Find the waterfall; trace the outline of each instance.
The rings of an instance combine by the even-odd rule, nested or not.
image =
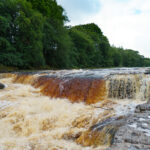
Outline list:
[[[47,76],[49,75],[44,75],[39,76],[35,75],[23,75],[18,74],[20,75],[15,75],[14,82],[15,83],[29,84],[36,88],[40,88],[42,93],[47,96],[54,98],[66,98],[73,102],[84,102],[88,104],[96,103],[96,102],[104,100],[106,95],[106,85],[105,80],[101,79],[89,78],[82,78],[76,77],[78,78],[70,77],[66,78],[62,77],[62,78]]]
[[[147,68],[145,69],[124,69],[83,70],[76,70],[46,71],[42,71],[31,73],[18,73],[0,74],[0,82],[7,85],[7,87],[0,91],[0,149],[5,150],[10,150],[14,149],[19,150],[30,150],[34,149],[39,150],[56,149],[54,150],[63,149],[61,150],[67,149],[72,150],[76,149],[83,150],[89,149],[90,150],[104,150],[112,144],[115,133],[119,127],[123,118],[127,115],[133,112],[136,105],[148,100],[150,96],[150,75],[146,73]]]
[[[139,75],[135,74],[137,75],[115,75],[110,77],[107,82],[107,89],[108,89],[107,93],[107,97],[111,99],[126,99],[137,100],[141,100],[145,101],[149,100],[150,96],[150,76],[148,75],[143,74]]]

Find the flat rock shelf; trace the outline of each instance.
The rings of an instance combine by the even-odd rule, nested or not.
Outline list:
[[[109,148],[106,150],[119,150],[117,149],[126,150],[150,150],[150,108],[150,102],[148,102],[148,103],[136,106],[135,113],[134,113],[128,117],[126,121],[123,126],[119,128],[115,135],[113,145]]]

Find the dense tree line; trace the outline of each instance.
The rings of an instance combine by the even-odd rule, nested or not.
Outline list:
[[[56,0],[1,0],[0,3],[0,66],[9,66],[21,69],[60,68],[58,69],[67,68],[89,68],[112,67],[123,67],[150,66],[150,58],[145,58],[136,51],[128,49],[118,48],[110,45],[108,40],[106,36],[104,36],[101,30],[98,26],[93,23],[84,25],[73,26],[73,27],[64,25],[68,19],[63,8],[57,4]]]

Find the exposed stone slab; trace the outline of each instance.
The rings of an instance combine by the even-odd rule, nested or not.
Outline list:
[[[134,114],[130,115],[127,119],[126,123],[121,127],[119,129],[116,133],[114,137],[114,142],[111,147],[106,150],[120,150],[150,150],[150,104],[148,101],[148,103],[140,105],[137,106]]]

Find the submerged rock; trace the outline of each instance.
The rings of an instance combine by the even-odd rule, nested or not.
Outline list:
[[[5,87],[5,85],[4,84],[0,83],[0,89],[4,89]]]
[[[115,134],[119,127],[123,125],[125,122],[126,118],[124,117],[112,117],[114,118],[110,118],[98,123],[99,124],[97,124],[93,126],[87,131],[83,132],[80,136],[76,141],[77,143],[82,145],[85,146],[95,146],[93,147],[102,146],[110,146],[113,142]]]
[[[137,106],[135,111],[136,113],[140,113],[141,111],[141,113],[146,111],[150,111],[150,103],[149,106],[147,102],[146,104],[139,105]]]
[[[147,103],[141,104],[136,107],[135,112],[136,113],[141,113],[139,112],[143,113],[142,112],[150,111],[150,98]]]

